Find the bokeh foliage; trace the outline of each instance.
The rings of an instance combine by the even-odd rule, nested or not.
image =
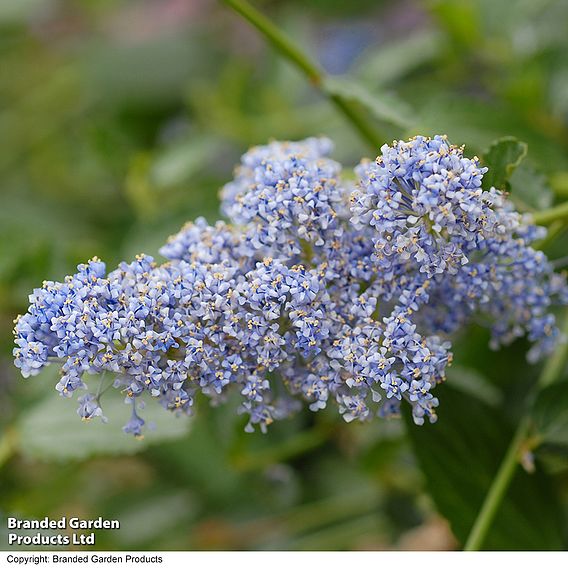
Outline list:
[[[11,328],[14,315],[26,309],[27,294],[44,279],[59,279],[94,254],[112,265],[141,251],[152,254],[186,220],[201,215],[217,219],[217,189],[228,180],[240,154],[250,145],[323,133],[335,139],[337,160],[353,164],[370,150],[333,106],[232,13],[212,0],[79,1],[5,0],[0,4],[0,166],[2,206],[0,213],[0,515],[109,517],[121,520],[121,532],[100,532],[98,549],[317,549],[460,548],[539,371],[525,363],[522,342],[495,354],[487,349],[488,334],[475,327],[456,340],[456,363],[441,394],[440,423],[420,429],[400,421],[345,425],[332,412],[304,413],[286,423],[273,426],[267,436],[244,434],[242,420],[229,408],[210,408],[203,403],[192,422],[161,424],[144,445],[123,436],[115,422],[94,431],[75,417],[73,403],[56,399],[50,373],[24,382],[11,364]],[[397,2],[290,0],[257,3],[334,76],[328,87],[356,99],[386,141],[398,136],[443,133],[495,167],[492,182],[510,191],[520,210],[541,209],[568,196],[568,4],[560,0],[446,0]],[[567,542],[568,478],[566,407],[568,386],[564,381],[542,393],[534,409],[540,438],[533,475],[520,470],[486,545],[493,548],[564,548]],[[562,262],[567,240],[561,231],[545,250]]]

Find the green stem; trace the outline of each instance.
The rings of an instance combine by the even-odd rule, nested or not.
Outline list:
[[[534,222],[539,225],[544,225],[549,224],[557,220],[568,220],[568,201],[551,208],[540,211],[536,211],[531,214]]]
[[[336,108],[340,110],[367,143],[372,151],[376,153],[386,140],[371,126],[370,121],[355,103],[337,94],[328,94],[329,98]]]
[[[511,443],[500,466],[480,511],[470,532],[464,547],[464,551],[476,551],[481,549],[484,540],[516,470],[520,449],[527,436],[529,430],[530,422],[528,418],[524,417],[519,425]]]
[[[354,102],[338,94],[327,92],[325,87],[327,79],[326,73],[299,48],[274,24],[246,0],[220,0],[225,4],[233,9],[257,29],[277,51],[294,65],[309,79],[311,83],[325,95],[347,119],[369,145],[372,150],[376,152],[384,142],[383,137],[371,126],[371,122]]]
[[[525,415],[519,424],[507,451],[475,521],[464,547],[464,551],[475,551],[480,550],[490,527],[515,473],[522,451],[523,446],[528,438],[531,422],[529,415]],[[535,386],[537,391],[549,385],[560,377],[568,355],[568,342],[561,342],[557,347],[554,353],[548,360]],[[568,313],[564,322],[564,334],[568,334]]]

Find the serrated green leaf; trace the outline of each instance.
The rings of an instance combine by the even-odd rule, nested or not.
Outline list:
[[[560,381],[549,386],[540,391],[534,403],[533,410],[533,416],[537,430],[537,434],[544,442],[548,443],[564,445],[568,446],[568,381]]]
[[[332,76],[326,79],[322,87],[325,92],[330,95],[339,95],[345,99],[357,102],[369,111],[376,119],[393,125],[403,129],[409,128],[413,123],[412,112],[409,106],[403,101],[397,97],[389,93],[374,93],[352,78]]]
[[[24,413],[17,427],[19,451],[26,456],[47,461],[79,460],[95,455],[133,454],[142,450],[154,443],[184,436],[189,431],[190,419],[186,417],[178,417],[162,408],[157,402],[150,400],[144,409],[138,412],[147,423],[143,439],[137,439],[122,432],[122,427],[128,420],[131,408],[124,403],[124,398],[118,392],[110,391],[103,396],[101,404],[109,423],[104,423],[97,419],[83,423],[76,412],[76,401],[66,399],[53,393]]]
[[[438,421],[435,425],[415,426],[409,414],[405,414],[410,439],[431,495],[440,513],[447,518],[456,537],[463,543],[466,539],[485,498],[512,437],[511,429],[498,410],[490,407],[478,399],[455,390],[446,385],[440,385],[438,393],[441,402]],[[530,475],[518,467],[511,485],[500,506],[486,540],[484,548],[492,550],[558,550],[564,548],[562,515],[551,479],[537,465],[537,470]]]
[[[483,187],[486,189],[493,187],[503,190],[509,189],[509,180],[514,171],[520,164],[527,154],[527,145],[513,137],[503,137],[493,142],[488,149],[482,156],[483,163],[489,168],[483,179]]]

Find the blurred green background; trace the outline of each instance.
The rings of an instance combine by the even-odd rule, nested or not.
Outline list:
[[[489,352],[486,332],[474,328],[455,343],[456,363],[449,375],[453,391],[441,392],[440,423],[458,430],[457,442],[428,431],[407,437],[404,421],[344,425],[333,409],[314,415],[307,412],[262,434],[243,434],[243,421],[229,408],[210,408],[203,403],[191,423],[164,423],[144,444],[123,436],[117,423],[99,427],[79,422],[74,403],[57,399],[52,372],[24,382],[11,363],[12,320],[27,308],[27,295],[45,279],[60,279],[79,263],[97,254],[111,267],[141,251],[157,256],[158,247],[187,220],[203,214],[211,222],[218,218],[217,193],[248,146],[272,139],[295,139],[324,133],[336,142],[335,158],[351,166],[370,151],[341,115],[233,12],[212,0],[0,0],[0,454],[0,516],[45,517],[72,516],[118,518],[122,529],[98,533],[97,549],[459,549],[464,533],[496,468],[524,396],[539,370],[525,364],[522,343],[497,353]],[[466,153],[480,155],[500,136],[514,136],[528,144],[528,155],[509,180],[520,209],[543,208],[568,196],[568,2],[547,0],[372,1],[288,0],[255,3],[333,75],[348,75],[386,106],[370,117],[386,140],[417,133],[446,133],[455,144],[467,144]],[[551,443],[537,452],[538,475],[519,473],[515,482],[528,503],[504,511],[500,522],[510,528],[490,546],[528,548],[565,547],[568,494],[568,462],[563,444]],[[429,457],[413,451],[411,441],[423,447],[440,468],[445,487],[436,487],[421,468]],[[467,421],[461,405],[470,410],[480,404],[495,418],[480,425]],[[553,259],[565,255],[567,241],[562,234],[547,251]],[[531,522],[552,531],[549,543],[530,533]],[[6,523],[0,518],[1,547],[5,548]],[[473,481],[475,467],[482,462],[487,469]],[[442,462],[449,448],[454,469]],[[541,487],[523,491],[523,482]],[[443,479],[450,469],[458,477]]]

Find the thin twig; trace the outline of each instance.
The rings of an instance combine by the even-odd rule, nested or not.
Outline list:
[[[308,78],[312,85],[325,95],[347,119],[375,153],[385,141],[372,125],[371,119],[362,112],[360,107],[351,100],[339,94],[328,92],[325,87],[328,78],[324,71],[270,20],[245,0],[220,0],[225,4],[230,7],[256,28],[279,53],[294,65]]]

